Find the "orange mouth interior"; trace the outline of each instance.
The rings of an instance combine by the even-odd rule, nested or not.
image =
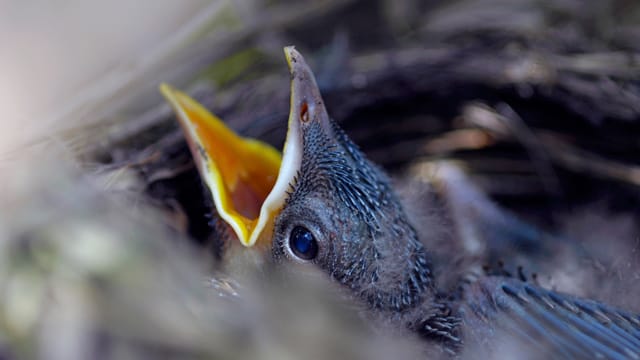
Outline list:
[[[271,146],[260,141],[241,137],[231,130],[217,117],[187,95],[164,84],[161,87],[161,92],[169,101],[177,114],[202,179],[210,190],[219,215],[232,227],[241,242],[248,247],[257,241],[256,229],[263,204],[275,185],[282,160],[281,153]]]
[[[301,124],[309,120],[309,107],[307,103],[310,99],[322,106],[319,90],[310,70],[299,53],[292,47],[285,47],[284,50],[291,75],[291,108],[289,114],[287,136],[282,154],[271,146],[258,140],[241,137],[228,128],[222,121],[190,97],[166,84],[160,86],[161,91],[176,113],[203,181],[211,193],[218,215],[229,224],[242,244],[248,247],[269,242],[273,233],[273,222],[285,204],[287,195],[301,167],[303,150],[303,130]]]

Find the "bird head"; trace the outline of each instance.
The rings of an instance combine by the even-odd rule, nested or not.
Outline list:
[[[415,306],[431,293],[432,277],[425,249],[407,218],[386,174],[367,158],[329,116],[312,72],[302,56],[292,47],[285,47],[285,53],[291,76],[291,100],[287,135],[282,155],[272,147],[257,140],[242,138],[226,127],[223,122],[186,95],[166,85],[161,86],[162,92],[174,108],[204,183],[211,193],[218,214],[234,232],[233,240],[247,248],[257,248],[278,263],[285,264],[293,262],[321,269],[331,277],[351,290],[371,306],[380,310],[399,311]]]

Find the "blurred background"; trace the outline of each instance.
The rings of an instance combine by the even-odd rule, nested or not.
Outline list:
[[[640,4],[635,0],[452,0],[357,0],[291,1],[243,0],[37,1],[0,0],[0,240],[0,358],[159,358],[271,358],[309,358],[313,348],[322,359],[330,347],[338,357],[389,358],[358,319],[344,323],[345,304],[310,293],[305,304],[316,304],[317,311],[302,315],[325,319],[312,335],[299,339],[292,336],[307,327],[296,323],[281,328],[277,314],[284,316],[300,302],[294,296],[284,309],[281,294],[247,285],[259,301],[239,302],[235,281],[211,275],[215,260],[208,248],[208,201],[203,199],[198,176],[172,113],[157,91],[163,81],[186,90],[244,135],[258,138],[280,147],[285,137],[289,90],[283,46],[294,45],[307,57],[318,79],[330,113],[366,153],[401,182],[427,181],[439,161],[455,162],[494,201],[543,230],[582,240],[597,257],[586,260],[595,270],[574,281],[581,268],[567,268],[553,280],[572,279],[571,291],[639,311],[636,298],[619,296],[623,287],[637,289],[640,190]],[[382,343],[396,356],[415,357],[414,346],[387,335]],[[606,283],[606,292],[595,292],[586,284]],[[353,348],[354,341],[371,345]],[[240,311],[251,315],[229,318]]]
[[[0,75],[3,79],[0,91],[2,114],[2,147],[4,151],[40,136],[44,136],[62,125],[65,112],[88,97],[82,94],[96,82],[110,73],[132,71],[150,53],[156,51],[179,29],[190,21],[204,8],[211,5],[211,1],[142,1],[136,2],[118,1],[107,4],[74,0],[57,2],[35,1],[28,2],[3,0],[0,6],[0,48],[3,54],[0,66]]]

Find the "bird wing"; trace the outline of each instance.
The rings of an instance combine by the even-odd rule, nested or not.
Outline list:
[[[469,285],[465,292],[465,304],[462,309],[464,321],[471,327],[476,326],[474,332],[483,327],[500,328],[512,336],[527,343],[535,350],[552,358],[563,358],[640,359],[640,316],[591,300],[582,299],[544,289],[528,283],[509,278],[499,277],[486,277]]]

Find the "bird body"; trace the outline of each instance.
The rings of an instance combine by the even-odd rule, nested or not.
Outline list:
[[[463,268],[454,289],[442,288],[434,274],[431,251],[411,223],[386,174],[368,159],[328,115],[313,74],[301,55],[292,47],[286,47],[285,53],[291,74],[291,107],[286,144],[281,158],[268,146],[227,133],[221,122],[185,95],[165,85],[162,90],[176,111],[205,184],[211,193],[220,219],[216,225],[225,242],[227,262],[239,256],[254,257],[283,266],[293,263],[321,270],[364,304],[376,318],[386,318],[450,352],[465,352],[475,344],[485,348],[495,334],[505,333],[555,358],[614,358],[640,357],[640,320],[638,316],[596,302],[554,292],[512,277],[480,275],[465,279]],[[214,136],[221,131],[225,136]]]
[[[509,336],[537,357],[558,358],[579,358],[634,359],[640,357],[640,316],[592,300],[588,300],[552,291],[515,279],[498,276],[487,276],[465,286],[462,299],[458,302],[458,314],[463,319],[462,336],[468,342],[478,342],[491,343],[491,335],[501,334],[503,340]],[[495,343],[489,347],[497,348]]]

